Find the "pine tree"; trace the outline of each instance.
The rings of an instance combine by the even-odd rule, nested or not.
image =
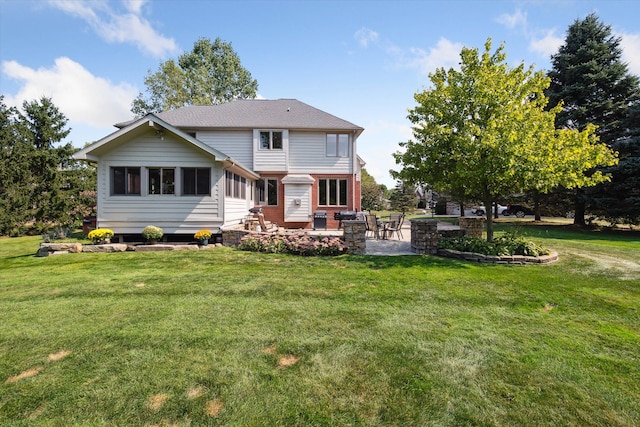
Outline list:
[[[590,123],[597,126],[596,132],[601,142],[616,150],[625,149],[625,145],[618,142],[625,137],[628,108],[638,98],[638,78],[629,74],[627,67],[621,60],[620,38],[613,36],[611,27],[600,22],[596,14],[590,14],[583,20],[576,20],[568,29],[565,41],[556,54],[552,56],[552,69],[548,74],[552,82],[547,92],[551,107],[563,102],[563,110],[555,116],[557,126],[568,129],[585,130]],[[585,207],[596,208],[605,188],[622,184],[615,178],[622,176],[613,172],[617,169],[626,167],[622,163],[606,170],[613,173],[613,183],[602,184],[587,191],[579,189],[576,196],[575,224],[585,225]],[[620,159],[626,154],[621,151]]]

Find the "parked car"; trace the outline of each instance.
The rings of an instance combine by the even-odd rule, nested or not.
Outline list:
[[[471,212],[478,216],[485,216],[485,208],[486,207],[483,206],[479,207],[474,207]],[[506,206],[503,206],[499,204],[497,205],[498,209],[498,215],[502,215],[507,208]],[[495,209],[495,205],[494,203],[494,207]],[[494,212],[493,210],[492,208],[492,212]]]
[[[504,216],[514,215],[519,218],[523,218],[526,215],[532,215],[534,214],[533,210],[525,206],[521,205],[508,205],[506,210],[503,213]]]

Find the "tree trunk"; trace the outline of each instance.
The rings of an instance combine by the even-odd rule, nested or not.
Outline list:
[[[534,202],[534,209],[535,221],[541,221],[540,204],[540,194],[536,191],[533,196]]]
[[[460,202],[460,215],[461,217],[465,217],[464,207],[464,203],[462,202]]]
[[[486,231],[487,229],[487,242],[492,242],[493,240],[493,213],[491,209],[492,203],[491,199],[488,201],[484,201],[485,209],[485,216],[487,220]]]
[[[575,199],[574,221],[574,225],[586,226],[585,217],[585,207],[584,192],[581,188],[576,190]]]

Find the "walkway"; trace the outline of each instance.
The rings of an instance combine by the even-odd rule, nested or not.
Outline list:
[[[402,230],[402,238],[398,239],[395,234],[391,239],[384,240],[367,237],[366,244],[366,255],[379,255],[386,256],[409,255],[418,255],[411,250],[411,229],[410,220],[406,220],[403,225]],[[458,229],[458,227],[446,222],[438,222],[438,230],[451,229]]]

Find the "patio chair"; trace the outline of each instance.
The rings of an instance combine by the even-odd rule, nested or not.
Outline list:
[[[401,230],[404,220],[405,214],[390,214],[390,221],[392,222],[389,227],[386,228],[387,233],[387,237],[391,237],[395,232],[397,239],[403,238]]]
[[[269,232],[274,233],[278,231],[278,227],[277,224],[272,223],[266,224],[266,222],[264,218],[264,214],[261,212],[259,213],[258,214],[258,219],[260,227],[262,232]]]
[[[369,214],[365,216],[366,226],[366,233],[371,233],[372,237],[374,237],[378,240],[380,238],[379,231],[378,223],[377,219],[375,215],[369,215]]]

